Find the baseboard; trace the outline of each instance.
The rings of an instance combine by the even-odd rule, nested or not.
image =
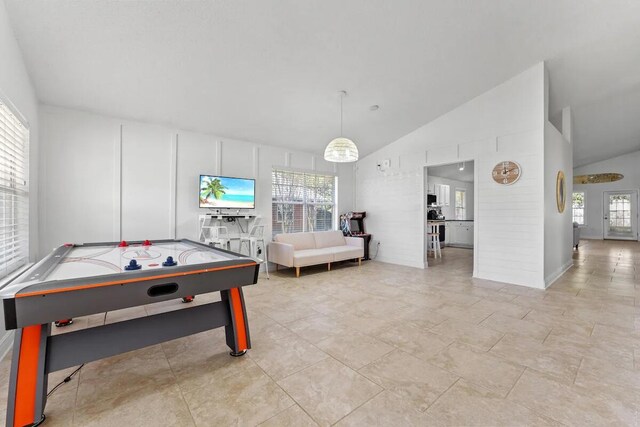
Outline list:
[[[557,270],[550,275],[545,278],[545,289],[552,285],[555,281],[559,279],[565,272],[573,266],[573,260],[571,259]]]
[[[385,257],[381,255],[378,255],[375,260],[375,261],[392,264],[399,265],[416,268],[424,269],[424,263],[419,261],[405,260],[399,260],[395,258],[391,257]]]
[[[581,233],[580,240],[604,240],[602,236],[600,235],[595,235],[591,236],[587,235],[582,235]]]
[[[6,331],[4,335],[0,339],[0,360],[2,360],[11,349],[12,347],[13,341],[14,331]]]
[[[506,277],[486,276],[478,273],[474,271],[473,278],[495,282],[503,283],[506,285],[511,285],[520,286],[528,288],[544,290],[544,284],[541,280],[529,281],[515,281],[511,279]]]

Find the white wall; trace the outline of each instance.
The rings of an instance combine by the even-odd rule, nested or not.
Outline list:
[[[80,242],[170,238],[197,238],[197,216],[205,211],[198,208],[198,178],[201,173],[207,173],[256,178],[256,213],[263,215],[270,235],[271,213],[271,172],[273,165],[329,172],[336,170],[339,178],[339,212],[353,210],[353,166],[328,164],[319,155],[294,151],[151,124],[130,121],[51,106],[40,106],[42,140],[40,164],[41,174],[40,256],[44,256],[55,247],[67,242]]]
[[[29,234],[30,258],[35,261],[37,251],[38,231],[38,169],[37,171],[39,141],[37,100],[11,27],[6,11],[4,1],[0,0],[0,98],[5,102],[9,102],[29,124],[30,132],[29,168],[30,214]],[[11,339],[12,334],[4,332],[4,315],[0,306],[0,357],[4,354],[11,344]]]
[[[554,126],[548,120],[545,124],[544,167],[544,207],[545,211],[544,238],[545,282],[547,287],[572,265],[572,247],[573,237],[571,199],[573,183],[573,165],[572,146]],[[566,201],[564,213],[558,213],[556,198],[556,184],[558,171],[563,171],[565,175],[566,189]]]
[[[627,190],[638,190],[640,187],[640,150],[636,152],[591,164],[579,167],[574,169],[574,175],[592,174],[599,173],[620,173],[624,175],[624,179],[612,183],[592,184],[578,184],[574,185],[574,191],[584,191],[586,199],[585,221],[586,223],[585,227],[581,228],[581,237],[586,238],[599,239],[603,239],[604,224],[603,215],[603,203],[605,191]]]
[[[455,192],[457,189],[461,189],[465,190],[466,206],[466,217],[463,219],[470,220],[474,220],[474,183],[449,179],[441,177],[429,175],[427,178],[428,186],[439,185],[449,185],[450,187],[449,206],[442,206],[442,212],[447,220],[455,220]]]
[[[426,166],[475,160],[475,191],[478,203],[476,212],[474,273],[476,277],[542,288],[544,284],[543,182],[544,108],[544,64],[540,63],[524,72],[359,161],[357,165],[357,210],[367,210],[367,229],[381,243],[378,260],[417,267],[424,267],[423,252],[423,170]],[[511,159],[522,165],[522,176],[516,184],[509,186],[498,185],[491,179],[491,171],[497,162]],[[391,168],[384,172],[378,171],[376,165],[384,159],[391,159]]]

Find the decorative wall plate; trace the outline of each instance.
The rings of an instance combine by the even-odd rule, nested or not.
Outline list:
[[[492,177],[494,181],[500,184],[506,185],[510,185],[516,182],[520,178],[521,174],[521,168],[519,164],[513,161],[502,161],[496,165],[493,169],[492,173]]]
[[[599,174],[580,175],[574,176],[573,181],[574,184],[589,184],[606,183],[618,181],[624,178],[624,175],[617,173],[597,173]]]
[[[563,171],[559,171],[557,175],[556,186],[556,197],[558,212],[563,213],[565,209],[566,201],[566,187],[565,176]]]

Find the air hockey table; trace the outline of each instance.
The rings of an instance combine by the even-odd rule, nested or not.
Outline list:
[[[0,288],[0,296],[3,300],[6,330],[16,329],[14,342],[7,411],[7,426],[39,425],[44,419],[48,373],[56,371],[185,336],[224,326],[227,344],[233,357],[243,355],[251,346],[242,287],[257,283],[260,260],[187,240],[163,240],[151,242],[70,244],[59,247],[45,258]],[[100,313],[179,298],[183,298],[216,291],[221,292],[221,301],[201,305],[191,304],[183,309],[55,335],[51,335],[51,323],[58,320]]]

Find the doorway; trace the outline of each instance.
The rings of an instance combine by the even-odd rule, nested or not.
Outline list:
[[[631,190],[629,191],[605,191],[603,204],[604,208],[603,222],[604,220],[604,239],[627,240],[638,240],[638,194],[637,190]]]
[[[473,159],[449,164],[437,165],[424,167],[424,258],[425,266],[442,266],[454,268],[463,276],[472,276],[475,270],[474,265],[475,236],[476,232],[475,222],[476,204],[475,170]],[[434,254],[432,241],[436,232],[441,248],[439,256]]]

